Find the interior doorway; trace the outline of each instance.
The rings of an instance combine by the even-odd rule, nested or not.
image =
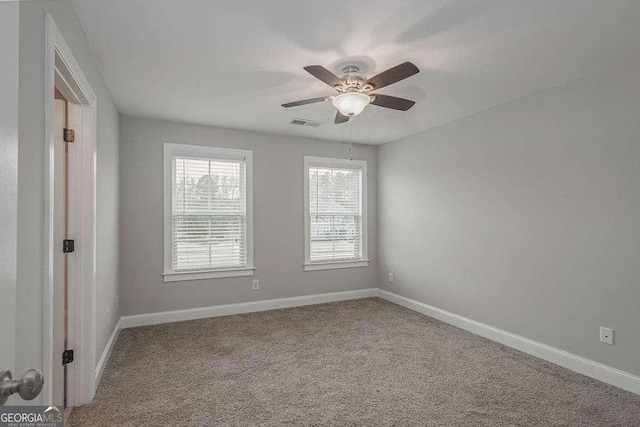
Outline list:
[[[70,102],[56,86],[54,93],[54,111],[53,130],[54,140],[53,151],[54,173],[53,221],[54,241],[62,243],[62,249],[54,252],[53,275],[53,340],[54,354],[60,355],[60,363],[54,363],[52,375],[52,396],[54,405],[66,409],[69,405],[69,380],[68,364],[73,361],[73,350],[69,337],[70,297],[75,278],[75,246],[76,222],[72,220],[78,215],[71,209],[77,209],[77,152],[76,147],[83,142],[75,138],[75,130],[78,126],[79,105]]]
[[[96,148],[97,98],[51,15],[46,15],[45,83],[45,208],[44,227],[45,233],[43,307],[43,372],[45,379],[42,404],[71,407],[90,402],[95,394],[96,373],[96,296],[95,292],[96,274],[95,250],[96,244],[95,212],[96,198]]]

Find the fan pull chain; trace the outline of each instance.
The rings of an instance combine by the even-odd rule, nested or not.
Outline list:
[[[353,136],[352,123],[353,117],[348,123],[348,142],[347,151],[349,152],[350,156],[350,160],[353,161]]]

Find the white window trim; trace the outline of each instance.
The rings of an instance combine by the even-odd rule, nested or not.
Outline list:
[[[354,160],[338,158],[332,158],[309,156],[304,156],[304,234],[305,242],[303,267],[305,271],[311,271],[348,268],[367,267],[369,262],[368,255],[367,188],[367,162],[363,160]],[[330,167],[349,168],[361,170],[361,196],[360,200],[361,206],[361,258],[356,260],[311,262],[310,257],[310,228],[309,183],[309,170],[310,166],[321,166]]]
[[[254,275],[253,234],[253,151],[205,146],[168,143],[164,143],[164,269],[163,276],[164,282],[171,282],[193,280],[250,276]],[[177,154],[193,155],[218,159],[222,158],[233,159],[244,158],[246,165],[246,256],[247,266],[242,268],[234,268],[173,272],[172,253],[172,215],[171,210],[172,170],[171,158]]]

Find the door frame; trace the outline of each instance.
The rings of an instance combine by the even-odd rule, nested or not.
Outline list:
[[[69,101],[80,105],[79,126],[75,129],[76,140],[81,142],[74,146],[75,158],[69,161],[75,165],[75,181],[69,183],[70,205],[75,207],[75,211],[69,218],[71,230],[75,230],[75,239],[74,268],[69,270],[69,303],[68,310],[70,347],[74,350],[75,361],[67,367],[68,405],[73,406],[90,402],[95,395],[96,381],[95,371],[96,337],[96,190],[97,98],[50,13],[45,16],[45,156],[44,229],[45,237],[44,258],[43,317],[43,372],[45,379],[43,394],[43,404],[52,405],[52,377],[53,363],[62,363],[62,355],[53,355],[53,273],[54,251],[62,249],[62,242],[53,242],[54,188],[54,139],[53,130],[54,108],[54,87],[58,88]]]

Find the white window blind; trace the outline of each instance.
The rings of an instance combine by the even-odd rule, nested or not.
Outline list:
[[[363,200],[362,169],[354,165],[332,165],[328,163],[316,164],[309,162],[306,171],[308,175],[307,201],[308,205],[307,215],[308,233],[307,263],[315,263],[363,260]]]
[[[200,158],[189,156],[174,156],[172,160],[174,175],[172,193],[172,259],[174,271],[207,270],[226,268],[240,268],[246,266],[246,220],[245,197],[246,189],[244,160],[231,160]]]
[[[165,210],[164,281],[173,281],[253,275],[252,220],[252,151],[244,150],[165,143]]]

